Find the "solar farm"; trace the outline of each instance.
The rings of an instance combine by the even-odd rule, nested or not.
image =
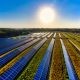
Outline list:
[[[64,32],[57,32],[53,31],[55,32],[41,32],[31,33],[26,35],[14,37],[6,38],[0,38],[0,44],[3,44],[1,45],[0,46],[0,80],[80,80],[80,33]]]

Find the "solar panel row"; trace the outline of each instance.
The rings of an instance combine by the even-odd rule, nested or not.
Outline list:
[[[13,37],[7,38],[0,38],[0,44],[3,44],[1,45],[0,46],[0,50],[3,48],[5,48],[12,45],[22,41],[22,40],[30,38],[29,37],[27,34],[24,38],[24,36],[18,36],[14,38]]]
[[[41,39],[39,38],[38,38],[34,40],[28,43],[27,43],[24,45],[13,51],[6,55],[1,58],[0,59],[0,67],[1,67],[7,63],[9,61],[15,57],[25,49],[27,48],[39,40]]]
[[[8,46],[7,47],[0,50],[0,55],[1,55],[8,51],[13,49],[14,48],[18,47],[19,46],[32,40],[34,39],[32,38],[29,39],[29,38],[19,41],[17,44],[15,44]]]
[[[17,62],[9,69],[3,74],[0,76],[0,80],[14,80],[14,79],[17,75],[23,68],[32,58],[35,54],[36,52],[36,50],[37,52],[39,48],[44,44],[47,39],[46,37],[45,39],[44,39],[37,44],[37,45],[32,48],[30,52],[29,52]]]
[[[12,38],[0,38],[0,42],[1,46],[0,44],[0,49],[4,48],[11,45],[17,41],[21,39],[19,39],[15,38],[17,39],[10,37]],[[8,45],[8,43],[9,43],[9,44]]]
[[[54,41],[55,41],[52,37],[52,39],[46,52],[40,64],[36,73],[34,77],[34,80],[46,80],[47,78],[48,72],[50,65],[51,54],[53,49]]]
[[[69,78],[69,80],[79,80],[76,72],[72,63],[69,55],[68,54],[64,44],[62,39],[60,39],[62,47],[64,58],[67,70]]]
[[[53,37],[54,39],[56,36],[56,32]]]
[[[50,34],[51,33],[46,33],[46,34],[41,37],[43,38]]]
[[[49,38],[53,33],[50,33],[47,37]]]

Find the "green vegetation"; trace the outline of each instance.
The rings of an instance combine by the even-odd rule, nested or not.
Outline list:
[[[58,34],[59,32],[57,32],[57,35],[55,39],[55,43],[53,49],[51,62],[50,69],[48,77],[49,77],[49,80],[69,80],[68,74],[67,72],[65,63],[64,58],[62,51],[61,43],[60,42],[60,38]],[[63,41],[67,51],[70,57],[76,72],[80,80],[80,55],[79,53],[75,48],[69,41],[70,40],[78,47],[80,48],[80,41],[79,43],[80,39],[80,33],[73,33],[69,32],[71,33],[65,32],[60,32],[61,36],[61,37]],[[36,53],[30,61],[24,68],[16,78],[16,80],[33,80],[35,74],[41,61],[44,56],[50,42],[52,38],[52,35],[44,44]],[[18,55],[6,64],[1,68],[0,69],[0,75],[4,73],[4,72],[10,68],[20,59],[32,49],[34,45],[36,45],[40,40],[28,48],[23,51]],[[4,54],[4,55],[0,56],[1,57],[5,55],[9,53],[10,52]],[[37,30],[35,28],[35,30],[33,32]],[[47,29],[45,29],[45,31],[47,31]],[[44,29],[43,28],[42,32],[44,30]],[[5,32],[5,30],[2,31]],[[13,37],[14,39],[16,38],[14,37]],[[53,31],[52,29],[51,31]],[[62,31],[64,31],[63,29]],[[13,50],[15,50],[14,48]]]
[[[55,41],[55,44],[53,50],[52,60],[51,65],[49,77],[49,80],[56,80],[54,79],[59,80],[68,80],[68,77],[66,68],[63,55],[62,52],[61,44],[59,38],[58,34]]]
[[[75,69],[78,75],[78,76],[80,80],[80,54],[78,54],[78,53],[75,48],[74,48],[72,44],[71,45],[67,39],[64,40],[63,38],[64,43],[69,55],[71,59]]]
[[[70,34],[73,38],[79,42],[80,42],[80,36],[76,35],[78,34],[71,33]]]
[[[4,28],[0,28],[0,37],[4,37],[2,38],[7,37],[13,37],[21,35],[26,35],[30,33],[30,32],[25,29],[16,29]]]
[[[0,31],[0,35],[1,34],[6,32]]]
[[[76,45],[80,48],[80,43],[73,38],[72,37],[71,35],[70,37],[68,33],[64,34],[66,33],[63,33],[64,36],[69,39]]]
[[[41,62],[41,60],[43,57],[49,44],[51,40],[51,39],[52,38],[48,39],[46,43],[42,46],[33,58],[27,66],[26,64],[26,66],[22,73],[17,80],[33,80],[33,78],[35,74],[40,62]]]

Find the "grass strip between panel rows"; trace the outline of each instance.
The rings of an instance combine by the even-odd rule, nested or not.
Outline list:
[[[68,76],[65,63],[64,61],[64,57],[62,51],[61,44],[59,39],[58,34],[57,35],[54,46],[52,58],[50,71],[49,78],[49,80],[56,80],[54,79],[59,80],[68,80]]]
[[[46,42],[45,44],[44,42],[44,44],[39,50],[33,58],[28,65],[27,64],[25,68],[19,77],[18,76],[17,80],[33,80],[33,78],[36,72],[40,62],[42,59],[46,51],[49,44],[51,40],[51,36]]]

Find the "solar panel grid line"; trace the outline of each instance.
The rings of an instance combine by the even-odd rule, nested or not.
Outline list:
[[[44,60],[42,62],[43,63],[45,61],[46,61],[45,58],[47,57],[45,56]],[[41,71],[38,71],[39,74]],[[43,68],[44,66],[42,66]],[[43,64],[42,64],[43,65]],[[41,69],[42,69],[42,68]],[[39,78],[38,79],[39,79]],[[37,80],[37,79],[36,79]]]
[[[12,45],[6,48],[1,50],[0,52],[2,52],[0,54],[3,54],[8,51],[15,47],[19,46],[20,43],[14,45]],[[24,43],[23,41],[22,43]]]
[[[18,50],[14,50],[16,51],[11,52],[11,54],[8,54],[8,55],[1,58],[0,59],[0,67],[2,67],[2,66],[13,58],[21,52]]]
[[[47,59],[48,55],[44,57],[46,57],[45,63],[44,61],[44,65],[41,65],[44,67],[39,70],[43,69],[41,72],[41,76],[37,78],[36,80],[41,80],[41,77],[42,77],[45,66]]]
[[[42,45],[44,41],[45,42],[47,39],[48,38],[44,38],[40,43],[33,48],[36,49],[39,47],[38,45]]]
[[[19,62],[16,63],[16,64],[15,63],[13,67],[10,68],[10,69],[8,69],[4,75],[3,74],[1,76],[5,76],[5,77],[8,76],[14,70],[15,66],[18,66],[19,65]],[[6,75],[6,76],[5,75]]]
[[[18,70],[20,70],[21,67],[20,67],[21,65],[20,65],[18,63],[19,67],[17,66],[16,71],[18,67]],[[28,55],[26,59],[28,59],[29,60],[29,56]],[[20,63],[23,63],[20,61]],[[14,68],[13,70],[15,70]],[[24,60],[26,60],[24,59]],[[34,51],[34,50],[33,50]],[[33,52],[32,53],[33,53]],[[29,54],[29,53],[28,53]],[[20,68],[19,67],[20,67]],[[12,70],[11,70],[12,71]],[[11,73],[11,72],[10,72]]]
[[[20,43],[18,43],[14,45],[12,45],[4,49],[0,50],[0,55],[1,55],[10,50],[17,47],[30,41],[34,39],[32,38],[27,40],[26,40]]]
[[[52,52],[53,46],[54,45],[54,41],[55,39],[52,38],[51,42],[50,43],[49,45],[48,48],[42,60],[42,59],[37,71],[34,77],[34,80],[46,80],[46,76],[47,76],[48,71],[49,67],[50,66],[49,63],[50,63],[51,53]],[[50,48],[51,50],[49,50]],[[46,75],[45,74],[46,74]],[[45,76],[44,75],[45,75]]]
[[[19,65],[21,62],[20,62],[22,60],[19,61],[13,67],[11,67],[11,69],[8,70],[4,75],[1,76],[4,77],[5,80],[8,80],[6,79],[7,78],[9,79],[11,75],[12,76],[12,73],[16,74],[15,73],[17,70],[20,70],[19,66],[21,67],[21,65]],[[23,58],[24,59],[24,58]],[[17,66],[17,67],[16,66]],[[16,68],[15,68],[16,67]],[[18,69],[17,68],[18,68]],[[10,74],[10,75],[9,75]],[[7,77],[6,77],[7,76]]]
[[[24,45],[20,46],[17,50],[20,50],[21,51],[23,50],[24,46],[26,47],[26,46],[28,46],[28,44],[32,44],[33,42],[35,42],[40,39],[33,40],[33,41]],[[27,45],[25,46],[25,45]],[[22,50],[21,49],[22,49]]]
[[[9,44],[3,47],[0,47],[0,49],[3,48],[4,48],[8,46],[12,45],[21,41],[26,39],[28,38],[23,38],[25,39],[19,39],[12,41],[13,43],[11,44],[7,43]]]
[[[37,38],[36,40],[32,40],[34,41],[27,43],[29,44],[24,44],[26,45],[20,47],[19,49],[20,51],[22,47],[23,50],[25,47],[29,47],[27,46],[30,45],[38,40]]]
[[[64,58],[67,70],[68,74],[70,80],[79,80],[76,72],[74,67],[72,63],[69,55],[68,54],[64,44],[61,38],[60,40],[62,47]]]
[[[0,80],[4,80],[4,78],[0,76]]]
[[[9,61],[16,56],[26,48],[27,48],[39,40],[40,39],[37,39],[31,42],[29,43],[31,44],[26,44],[28,45],[24,47],[24,44],[22,49],[22,47],[8,54],[0,59],[0,67],[7,63]],[[16,53],[16,51],[17,51],[17,52]]]
[[[28,52],[28,54],[26,54],[24,57],[21,58],[21,59],[17,62],[8,70],[4,74],[1,75],[1,77],[2,77],[1,80],[7,80],[10,79],[10,77],[11,75],[15,75],[15,77],[12,79],[11,80],[13,80],[16,77],[17,74],[15,74],[15,71],[17,71],[18,68],[19,72],[18,73],[20,72],[20,71],[27,64],[27,62],[29,62],[29,61],[40,47],[44,44],[41,45],[39,45],[38,49],[36,50],[36,49],[32,48],[32,50],[30,52]],[[6,76],[6,78],[2,79],[3,77]],[[24,65],[23,66],[21,66],[23,63],[24,62]],[[44,43],[44,39],[41,42],[43,42]],[[9,72],[7,76],[7,72]],[[19,66],[16,66],[16,64]],[[38,45],[40,42],[37,44]],[[20,69],[19,69],[20,66]],[[21,59],[23,59],[21,60]],[[46,41],[46,40],[45,40]],[[18,63],[18,64],[17,64]],[[9,71],[10,71],[10,72]]]
[[[48,66],[49,66],[50,62],[50,57],[46,60],[44,71],[43,69],[43,71],[42,75],[40,79],[42,80],[46,80],[47,78],[49,67],[45,67]],[[52,56],[50,55],[52,54],[48,55],[49,56]]]
[[[8,57],[13,55],[13,54],[9,55],[11,53],[8,54],[0,58],[0,61],[4,59],[5,57],[5,60],[8,55]],[[18,52],[20,51],[18,49],[15,50],[11,52],[12,53],[16,54],[14,53]]]
[[[43,56],[45,57],[42,59],[38,69],[36,74],[37,74],[35,78],[34,76],[34,80],[40,80],[41,77],[40,74],[41,76],[45,65],[44,63],[46,62],[47,56]]]

